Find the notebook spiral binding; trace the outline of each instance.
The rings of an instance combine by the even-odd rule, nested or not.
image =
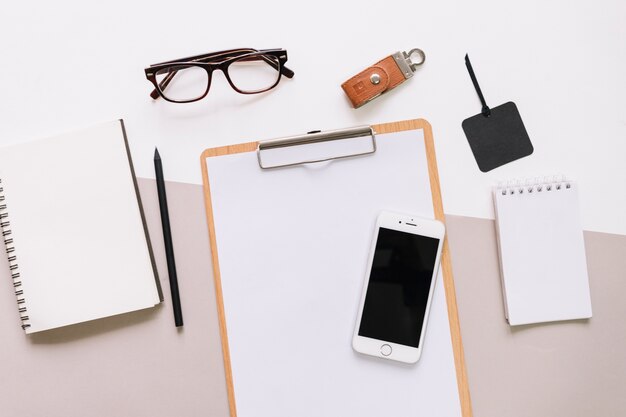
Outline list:
[[[497,190],[503,195],[527,194],[547,192],[566,190],[572,187],[571,181],[567,180],[565,176],[552,176],[554,177],[549,177],[520,180],[515,180],[498,183]]]
[[[15,252],[15,247],[13,242],[12,233],[4,192],[4,187],[2,184],[2,179],[0,179],[0,228],[4,242],[8,259],[10,272],[12,277],[14,290],[17,299],[18,309],[22,323],[22,329],[26,329],[30,327],[29,320],[24,293],[22,287],[22,283],[20,279],[20,273]]]

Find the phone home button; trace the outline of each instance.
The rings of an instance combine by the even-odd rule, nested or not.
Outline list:
[[[383,344],[381,347],[380,351],[383,356],[389,356],[392,352],[392,347],[388,344]]]

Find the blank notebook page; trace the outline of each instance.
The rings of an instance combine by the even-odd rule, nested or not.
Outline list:
[[[28,318],[26,332],[31,333],[154,306],[161,302],[129,161],[121,121],[114,121],[76,132],[0,149],[0,174],[19,274],[23,300]]]
[[[552,321],[589,318],[592,314],[583,235],[579,213],[578,192],[576,184],[572,182],[555,182],[520,186],[497,188],[494,192],[503,288],[506,314],[510,325],[517,325]]]

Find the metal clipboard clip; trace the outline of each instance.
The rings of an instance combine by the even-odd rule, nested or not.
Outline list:
[[[257,159],[261,169],[268,169],[300,165],[334,160],[376,153],[376,141],[374,129],[370,126],[360,126],[351,128],[325,131],[314,131],[306,134],[262,141],[257,144]],[[309,147],[307,151],[308,156],[294,158],[293,148],[305,145]],[[322,148],[322,144],[333,145]],[[355,141],[345,141],[352,139]]]

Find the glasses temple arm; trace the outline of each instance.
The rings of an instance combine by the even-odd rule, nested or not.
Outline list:
[[[281,72],[281,74],[287,77],[288,78],[294,78],[292,77],[296,74],[292,70],[284,66],[283,65]]]
[[[178,71],[179,70],[175,70],[171,72],[159,83],[159,87],[161,91],[164,91]],[[156,88],[155,87],[150,94],[151,98],[156,100],[160,95]]]
[[[281,73],[283,75],[287,77],[288,78],[292,78],[295,74],[293,71],[285,66],[282,66]],[[278,70],[278,66],[277,62],[265,56],[261,55],[260,58],[262,59],[275,69]],[[250,60],[255,60],[256,57],[251,57]],[[247,60],[245,58],[241,60]]]

